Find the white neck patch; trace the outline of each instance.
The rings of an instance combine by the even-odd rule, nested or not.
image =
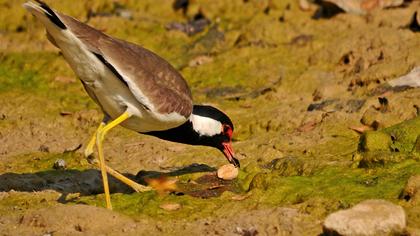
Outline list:
[[[201,116],[192,114],[190,117],[190,121],[192,122],[193,128],[196,132],[198,132],[200,136],[204,135],[207,136],[211,136],[222,133],[222,124],[221,122],[208,117]]]

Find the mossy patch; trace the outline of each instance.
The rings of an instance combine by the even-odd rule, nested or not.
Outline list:
[[[70,152],[64,153],[46,153],[41,152],[37,153],[34,153],[15,156],[4,159],[0,164],[0,172],[27,173],[32,173],[53,170],[54,162],[59,159],[64,160],[68,169],[81,170],[85,169],[91,166],[87,161],[85,157],[79,153]],[[57,170],[57,174],[61,173]]]
[[[251,183],[250,197],[240,201],[232,200],[233,193],[226,192],[220,197],[203,199],[186,195],[180,196],[172,194],[159,195],[155,192],[124,194],[112,194],[112,201],[116,210],[135,217],[151,216],[159,219],[178,218],[186,219],[216,215],[233,214],[224,210],[229,209],[237,211],[248,208],[255,204],[256,199],[261,206],[286,205],[296,206],[307,211],[320,211],[322,215],[337,209],[347,207],[364,199],[379,198],[397,201],[407,179],[412,175],[420,173],[420,163],[412,160],[408,160],[400,163],[370,170],[354,168],[328,166],[321,169],[308,176],[279,176],[276,171],[254,174]],[[101,195],[81,197],[77,202],[91,205],[104,206],[104,197]],[[169,212],[159,207],[162,203],[177,203],[182,206],[180,210]],[[245,180],[240,178],[239,182]]]
[[[420,116],[415,118],[401,123],[384,129],[383,131],[390,135],[392,140],[392,144],[390,146],[391,150],[398,152],[404,152],[408,153],[414,151],[415,151],[415,147],[417,139],[420,134]]]
[[[362,157],[360,161],[360,167],[366,167],[378,164],[383,165],[390,162],[398,162],[405,159],[411,158],[418,159],[418,152],[416,147],[419,135],[420,135],[420,117],[415,118],[378,131],[368,131],[361,136],[358,150],[362,152]]]
[[[360,147],[362,151],[380,151],[378,150],[385,151],[390,151],[390,144],[392,143],[391,136],[388,134],[384,132],[374,131],[368,131],[362,135],[360,142]]]

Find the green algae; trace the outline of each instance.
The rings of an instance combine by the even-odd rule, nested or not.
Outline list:
[[[269,187],[264,191],[259,191],[261,202],[268,204],[299,204],[303,202],[310,202],[316,199],[323,199],[324,202],[335,203],[340,202],[340,205],[352,205],[364,199],[375,198],[381,198],[390,200],[396,202],[405,182],[411,175],[419,173],[419,163],[412,160],[408,160],[400,163],[381,168],[376,168],[368,170],[342,167],[326,167],[312,175],[307,177],[303,176],[277,177],[271,178]],[[318,209],[324,207],[320,206]]]
[[[372,131],[366,131],[361,138],[360,143],[360,147],[362,151],[376,151],[381,150],[386,151],[390,151],[390,144],[392,143],[391,136],[388,134],[384,132]]]
[[[232,194],[228,192],[224,193],[221,197],[201,199],[186,195],[180,196],[172,194],[159,195],[155,192],[124,194],[112,194],[112,201],[114,205],[114,210],[127,214],[135,218],[140,218],[144,216],[149,216],[159,219],[194,219],[217,215],[223,216],[227,214],[224,209],[231,209],[236,212],[254,206],[256,199],[259,206],[291,205],[307,211],[320,211],[324,215],[334,210],[347,207],[365,199],[374,198],[381,198],[396,202],[403,188],[404,184],[411,175],[420,174],[420,163],[412,160],[407,160],[380,168],[364,169],[330,166],[324,167],[308,176],[280,176],[274,172],[258,173],[254,175],[249,192],[250,197],[241,201],[231,201]],[[75,202],[99,206],[104,206],[104,197],[100,195],[82,197]],[[177,203],[182,206],[180,210],[174,211],[167,211],[158,207],[164,203]],[[309,206],[315,204],[311,210],[307,210]],[[234,206],[235,210],[230,208]],[[245,181],[241,179],[237,181]]]
[[[20,89],[31,90],[35,91],[43,87],[46,87],[46,83],[44,82],[42,77],[39,76],[38,71],[42,68],[31,68],[27,60],[31,57],[26,54],[20,54],[11,54],[0,56],[0,80],[1,84],[0,89],[3,92],[12,89]],[[46,54],[42,55],[46,57]]]
[[[14,97],[13,101],[24,100],[23,102],[36,112],[35,108],[40,106],[40,104],[44,104],[43,110],[44,116],[54,114],[56,117],[58,110],[72,112],[95,107],[94,102],[87,96],[79,82],[74,78],[74,74],[61,56],[54,52],[14,52],[12,53],[0,54],[0,93],[7,97]],[[60,82],[55,79],[60,76],[67,77],[73,82],[67,83]]]
[[[416,141],[420,133],[420,116],[415,118],[401,123],[384,129],[383,131],[390,135],[392,139],[392,143],[390,146],[391,150],[398,152],[406,152],[406,153],[410,152],[415,151],[415,147]]]
[[[399,162],[406,159],[418,159],[418,152],[416,148],[418,137],[420,134],[420,117],[415,118],[378,131],[368,131],[361,136],[359,146],[359,151],[361,152],[362,158],[356,158],[360,167],[368,167],[376,165],[384,165],[391,162]]]
[[[170,195],[159,195],[155,192],[148,192],[144,193],[124,194],[112,194],[111,198],[113,205],[113,209],[128,215],[134,218],[140,218],[144,216],[150,216],[159,219],[193,219],[198,217],[209,216],[220,210],[220,207],[227,204],[233,206],[233,202],[225,197],[225,195],[219,198],[205,199],[196,198],[186,195],[182,196]],[[100,206],[104,207],[104,195],[98,195],[96,196],[82,197],[75,203],[83,203],[91,205]],[[177,203],[182,206],[180,210],[173,212],[167,211],[158,207],[164,203]]]
[[[73,152],[59,153],[47,153],[40,152],[36,153],[26,154],[10,157],[0,162],[0,172],[27,173],[33,173],[54,174],[55,173],[59,175],[62,172],[53,170],[54,163],[56,160],[61,159],[65,161],[67,169],[79,170],[83,170],[91,166],[86,159],[82,154]],[[49,173],[44,173],[44,171],[50,171]]]

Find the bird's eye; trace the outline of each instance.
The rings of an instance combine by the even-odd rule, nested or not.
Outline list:
[[[227,133],[230,129],[230,126],[228,125],[223,125],[223,133]]]
[[[232,130],[230,126],[228,125],[223,125],[223,134],[228,137],[229,141],[232,137]]]

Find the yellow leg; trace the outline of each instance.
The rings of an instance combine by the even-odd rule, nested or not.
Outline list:
[[[84,152],[84,154],[86,158],[93,154],[93,149],[96,143],[96,140],[97,132],[101,129],[106,125],[105,120],[105,119],[103,120],[95,132],[92,136]]]
[[[96,140],[97,147],[98,149],[98,153],[100,164],[101,173],[103,181],[105,195],[106,201],[106,205],[108,209],[112,209],[112,205],[111,204],[109,188],[106,170],[105,159],[104,157],[102,143],[107,132],[113,128],[127,119],[132,115],[127,112],[124,112],[124,113],[114,120],[102,128],[98,129],[96,135],[97,135]]]
[[[106,165],[105,166],[106,172],[108,173],[117,179],[129,186],[137,192],[143,192],[153,190],[153,188],[141,185],[126,177],[113,169]],[[96,143],[97,137],[97,133],[104,129],[109,119],[108,117],[105,117],[91,138],[85,150],[85,156],[88,157],[93,154],[93,149]],[[104,136],[107,131],[112,128],[111,126],[103,135]],[[98,163],[98,164],[101,169],[101,163]],[[95,162],[97,163],[96,159]]]

